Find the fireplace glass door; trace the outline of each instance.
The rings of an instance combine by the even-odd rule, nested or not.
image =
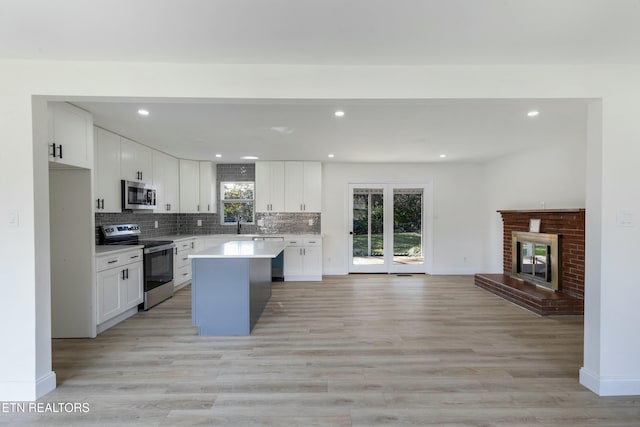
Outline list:
[[[550,281],[549,261],[550,249],[547,245],[529,242],[520,242],[520,254],[519,261],[521,274],[530,275],[542,281],[546,282]]]

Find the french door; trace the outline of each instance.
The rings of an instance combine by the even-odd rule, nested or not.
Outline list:
[[[426,236],[425,217],[425,185],[373,184],[349,184],[350,205],[349,210],[349,272],[372,273],[386,273],[405,272],[422,273],[426,272],[425,259]]]

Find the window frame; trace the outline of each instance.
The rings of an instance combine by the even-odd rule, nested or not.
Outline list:
[[[255,217],[256,213],[255,206],[255,181],[248,181],[230,180],[226,181],[220,181],[220,225],[233,225],[237,224],[237,221],[229,222],[225,222],[225,204],[236,203],[246,204],[250,203],[252,206],[252,216],[251,221],[241,221],[241,224],[251,225],[255,224]],[[224,189],[226,184],[251,184],[253,187],[253,199],[225,199],[225,193]]]

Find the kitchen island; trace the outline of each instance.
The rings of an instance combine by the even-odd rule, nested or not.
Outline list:
[[[188,255],[192,262],[192,323],[197,327],[199,335],[212,336],[226,336],[249,335],[259,318],[271,295],[271,260],[276,257],[286,248],[286,241],[232,241],[205,249]]]

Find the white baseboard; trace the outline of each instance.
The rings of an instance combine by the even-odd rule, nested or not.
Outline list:
[[[56,387],[56,375],[52,370],[38,379],[33,381],[6,381],[0,382],[0,402],[22,402],[35,401],[39,398],[53,391]]]
[[[56,376],[55,372],[51,371],[50,372],[38,379],[36,385],[36,398],[39,398],[55,390],[56,386]]]
[[[631,396],[640,395],[640,378],[601,377],[583,367],[580,370],[579,379],[580,383],[587,388],[600,396]]]

